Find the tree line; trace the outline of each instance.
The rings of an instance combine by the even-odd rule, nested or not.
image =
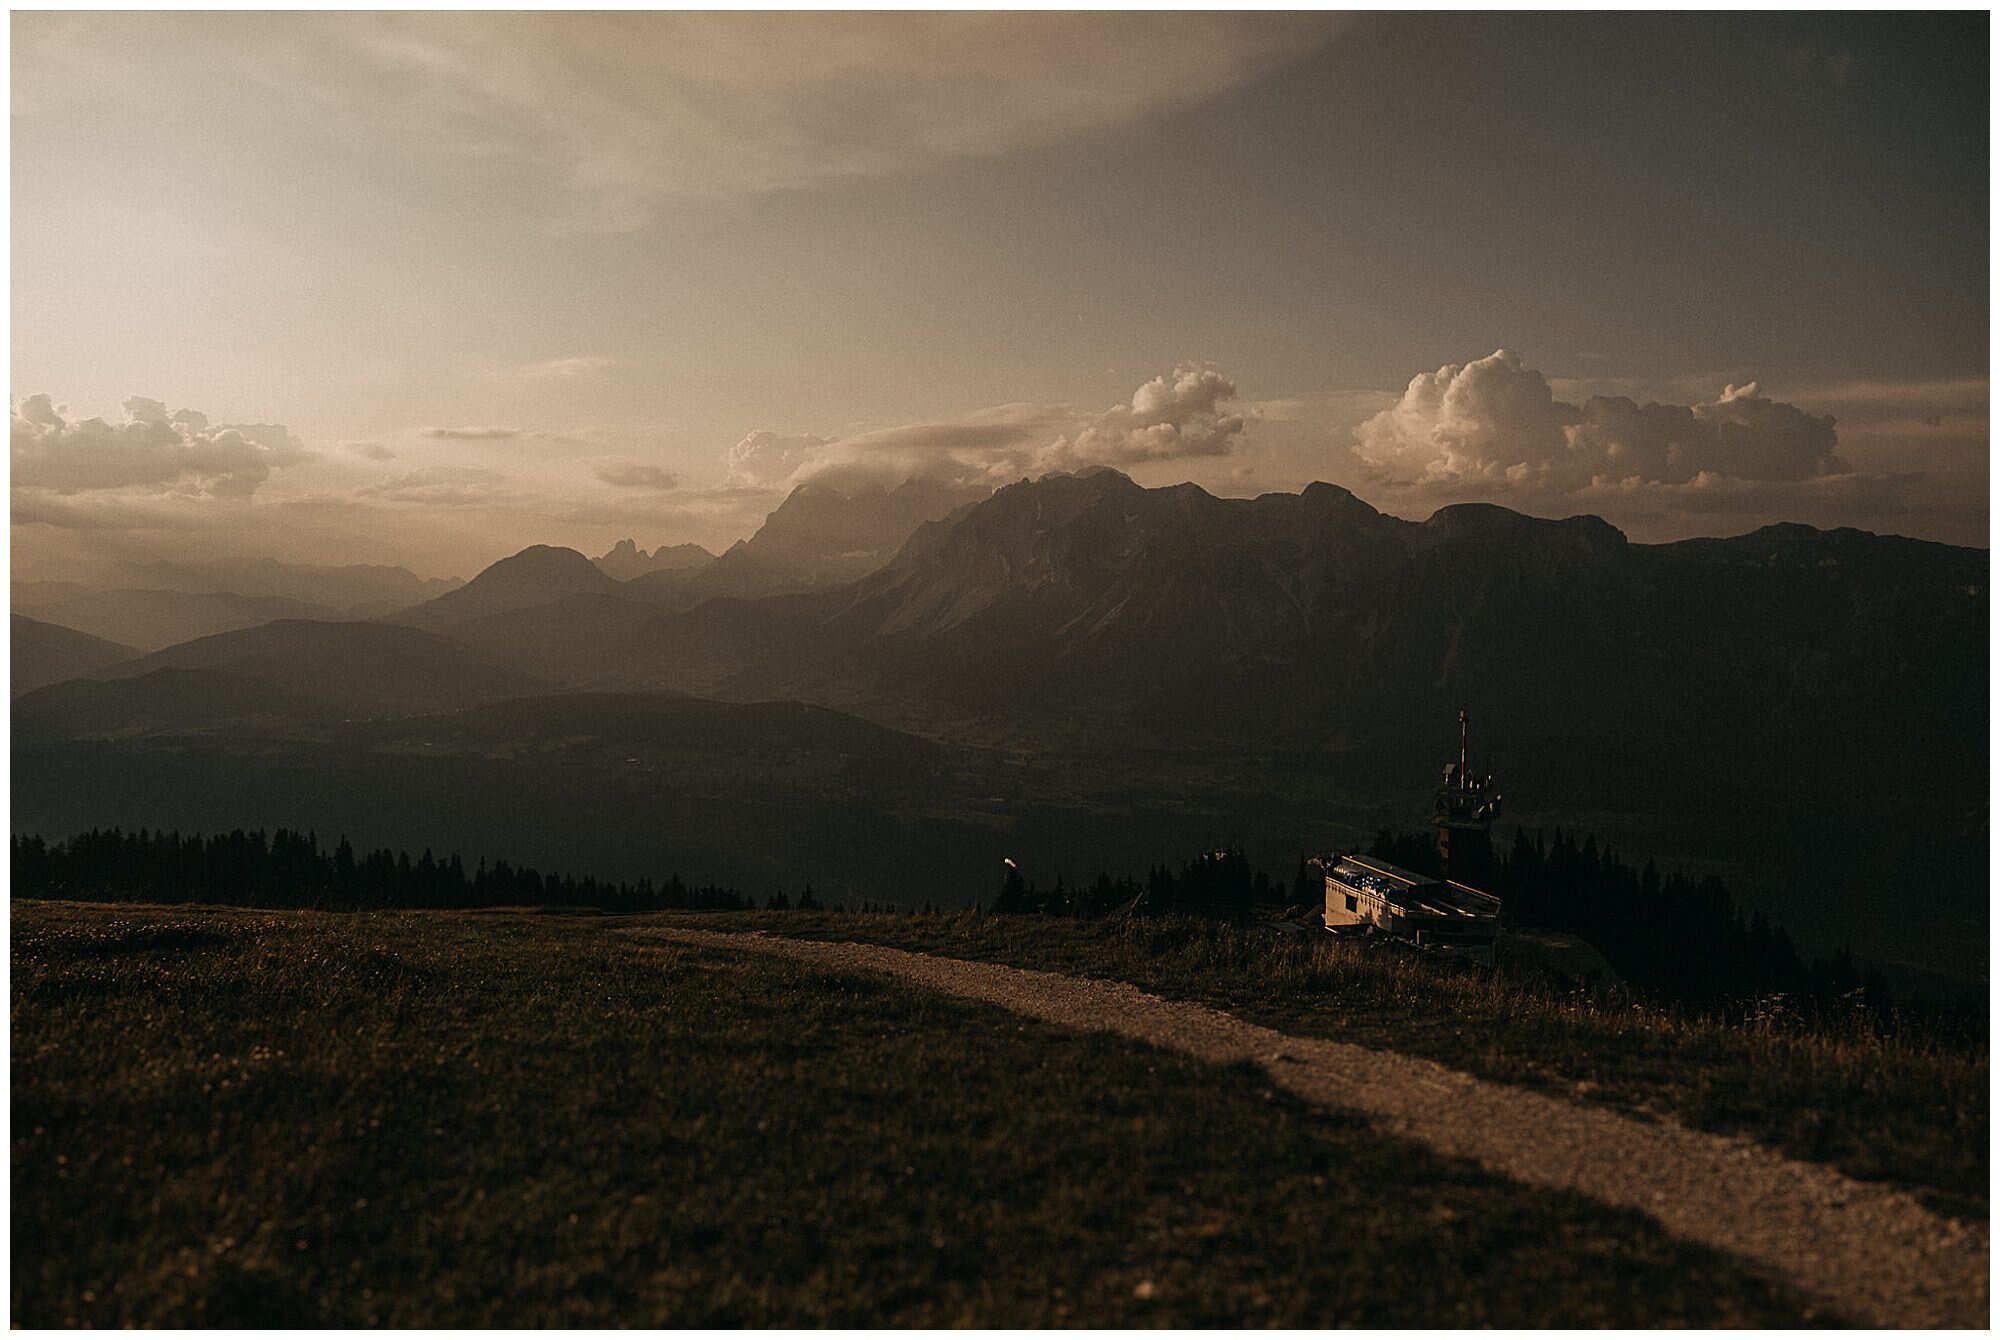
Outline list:
[[[1790,1016],[1807,1023],[1868,1018],[1884,1023],[1899,1009],[1938,1022],[1957,1014],[1921,999],[1897,1001],[1880,969],[1861,970],[1848,946],[1809,961],[1800,954],[1787,930],[1758,912],[1745,912],[1719,877],[1660,871],[1653,860],[1635,868],[1591,835],[1517,831],[1510,849],[1493,859],[1486,886],[1502,897],[1502,927],[1551,930],[1577,935],[1601,952],[1637,995],[1659,1002],[1730,1017]],[[1176,869],[1156,864],[1144,881],[1101,873],[1092,881],[1069,884],[1061,877],[1046,891],[1011,867],[988,907],[995,913],[1077,917],[1182,915],[1243,924],[1291,903],[1314,911],[1324,904],[1323,875],[1302,856],[1289,888],[1252,868],[1244,853],[1232,846],[1199,854]],[[1368,852],[1420,875],[1443,876],[1434,836],[1385,830],[1377,834]]]
[[[1089,918],[1120,914],[1144,916],[1184,915],[1240,923],[1249,922],[1259,910],[1281,902],[1284,888],[1261,871],[1253,871],[1245,854],[1233,845],[1198,854],[1175,870],[1164,864],[1154,866],[1144,881],[1100,873],[1093,882],[1070,885],[1059,875],[1053,887],[1045,892],[1010,866],[988,910],[1001,914],[1033,914]]]
[[[112,828],[49,843],[37,835],[12,837],[13,896],[94,901],[192,902],[280,909],[455,909],[515,905],[591,908],[620,913],[672,910],[747,910],[761,904],[737,889],[682,880],[613,882],[483,859],[468,871],[460,857],[377,849],[359,855],[343,836],[327,851],[312,832],[243,830],[211,835]],[[1556,830],[1552,838],[1517,828],[1511,848],[1493,860],[1489,887],[1502,897],[1502,925],[1575,933],[1597,948],[1638,994],[1696,1010],[1738,1016],[1773,1010],[1811,1021],[1867,1015],[1886,1020],[1899,1006],[1880,970],[1861,971],[1846,945],[1829,957],[1803,959],[1785,928],[1739,907],[1721,879],[1630,865],[1594,838]],[[1101,873],[1092,881],[1042,889],[1011,866],[986,908],[993,913],[1089,918],[1186,916],[1242,924],[1289,902],[1316,909],[1324,901],[1322,877],[1302,858],[1290,888],[1253,868],[1242,850],[1229,846],[1200,853],[1179,866],[1155,865],[1144,880]],[[1431,837],[1379,831],[1369,853],[1424,875],[1439,876],[1439,857]],[[769,910],[826,911],[808,883],[795,899],[776,890],[760,905]],[[1931,1018],[1950,1012],[1918,999],[1899,1004]],[[867,902],[862,911],[893,910]]]
[[[1745,913],[1719,876],[1661,872],[1651,858],[1637,868],[1595,838],[1555,829],[1552,837],[1516,828],[1510,849],[1494,858],[1488,888],[1502,897],[1502,926],[1567,932],[1587,940],[1638,992],[1701,1010],[1741,1013],[1763,1009],[1789,1009],[1816,1018],[1864,1012],[1886,1020],[1897,1004],[1880,969],[1861,970],[1845,944],[1828,957],[1802,958],[1787,930],[1758,912]],[[1422,875],[1441,875],[1437,844],[1430,835],[1384,831],[1378,832],[1369,853]]]
[[[278,909],[443,909],[519,905],[586,907],[618,912],[688,909],[736,910],[756,905],[737,889],[686,883],[677,873],[664,882],[617,882],[539,871],[530,866],[480,860],[470,871],[456,854],[440,860],[427,848],[418,858],[383,848],[359,855],[343,836],[329,852],[312,832],[243,830],[211,835],[100,829],[51,843],[38,836],[13,836],[11,859],[14,896],[95,901],[193,902]]]

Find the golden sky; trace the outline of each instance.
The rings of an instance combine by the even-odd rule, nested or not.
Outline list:
[[[997,481],[1094,463],[1241,495],[1329,479],[1402,516],[1475,497],[1546,515],[1598,512],[1642,540],[1741,531],[1779,518],[1987,543],[1987,16],[978,14],[16,14],[13,18],[13,553],[23,574],[85,555],[257,554],[464,574],[528,544],[730,543],[807,476],[887,482],[915,473]]]

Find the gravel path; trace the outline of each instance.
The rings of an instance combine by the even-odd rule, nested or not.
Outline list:
[[[1376,1126],[1523,1183],[1581,1193],[1602,1203],[1641,1210],[1680,1238],[1722,1250],[1766,1268],[1861,1324],[1885,1327],[1987,1327],[1989,1250],[1987,1229],[1937,1216],[1903,1193],[1851,1179],[1827,1167],[1797,1162],[1751,1143],[1636,1118],[1473,1077],[1432,1062],[1334,1041],[1283,1034],[1197,1004],[1162,999],[1125,984],[925,955],[879,946],[797,940],[763,934],[655,928],[637,933],[697,946],[775,954],[838,970],[887,973],[953,996],[990,1003],[1064,1027],[1118,1034],[1216,1063],[1256,1062],[1278,1085],[1319,1107],[1364,1113]]]

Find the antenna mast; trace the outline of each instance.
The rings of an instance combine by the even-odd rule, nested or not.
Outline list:
[[[1462,706],[1459,713],[1459,723],[1461,727],[1461,746],[1460,769],[1461,785],[1463,785],[1467,766],[1467,733],[1468,713]]]

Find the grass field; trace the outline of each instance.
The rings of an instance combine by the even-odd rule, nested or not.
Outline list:
[[[297,914],[15,902],[13,930],[13,1320],[16,1325],[1552,1325],[1783,1325],[1824,1318],[1722,1257],[1669,1240],[1642,1217],[1507,1183],[1276,1096],[1251,1069],[1219,1069],[1106,1036],[1078,1036],[872,979],[837,978],[784,961],[645,943],[598,919],[467,913]]]
[[[1131,982],[1160,995],[1209,1003],[1266,1026],[1425,1056],[1488,1078],[1524,1084],[1642,1114],[1667,1114],[1699,1129],[1745,1135],[1804,1160],[1833,1164],[1856,1177],[1902,1185],[1942,1212],[1983,1220],[1989,1215],[1989,1059],[1985,1049],[1947,1049],[1923,1038],[1803,1032],[1783,1026],[1731,1026],[1649,1010],[1608,1010],[1582,994],[1564,995],[1414,958],[1396,946],[1338,943],[1319,935],[1298,943],[1210,922],[984,916],[971,913],[908,915],[790,911],[658,918],[719,929],[765,929],[810,938],[850,939],[963,958]]]

